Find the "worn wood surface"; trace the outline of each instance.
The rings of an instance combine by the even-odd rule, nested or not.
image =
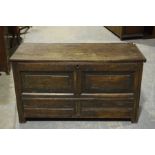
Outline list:
[[[28,118],[121,118],[125,118],[129,119],[133,122],[137,122],[138,118],[138,114],[140,93],[140,87],[141,83],[143,62],[147,60],[133,44],[103,44],[98,44],[25,44],[21,46],[11,59],[13,63],[14,78],[16,91],[18,112],[19,112],[19,120],[22,124]]]
[[[144,56],[140,52],[134,44],[130,43],[131,44],[123,43],[73,43],[69,44],[69,43],[64,44],[64,43],[55,44],[57,43],[50,44],[46,43],[24,43],[17,49],[16,53],[12,56],[11,60],[13,61],[17,60],[24,61],[92,61],[113,62],[118,62],[116,61],[122,62],[145,61],[145,60]]]

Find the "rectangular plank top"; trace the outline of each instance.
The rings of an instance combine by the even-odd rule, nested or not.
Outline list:
[[[143,55],[134,44],[130,43],[22,43],[10,59],[12,61],[92,61],[113,62],[131,62],[140,61],[145,62],[146,60],[144,56]]]

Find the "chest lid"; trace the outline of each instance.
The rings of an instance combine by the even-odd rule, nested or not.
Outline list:
[[[77,62],[81,61],[94,62],[92,61],[99,62],[132,62],[145,62],[146,60],[144,56],[143,55],[134,44],[130,43],[22,43],[10,59],[12,61],[79,61]]]

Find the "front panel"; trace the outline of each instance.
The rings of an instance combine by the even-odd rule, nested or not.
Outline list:
[[[73,91],[73,72],[63,72],[59,71],[51,72],[53,71],[48,72],[42,71],[38,72],[32,71],[34,72],[21,72],[22,82],[22,86],[23,92],[28,92],[48,93],[72,93]]]
[[[112,64],[108,63],[110,64],[96,65],[82,66],[81,69],[81,94],[89,94],[97,93],[101,94],[108,93],[134,93],[134,89],[135,73],[137,69],[137,65],[135,64],[129,64],[125,63],[117,64]]]
[[[21,80],[22,93],[49,93],[53,94],[57,93],[59,94],[61,93],[66,94],[73,94],[74,92],[74,70],[72,66],[67,65],[59,63],[48,63],[46,62],[42,63],[18,63]]]
[[[114,100],[110,100],[110,97],[109,100],[102,98],[104,99],[102,99],[84,100],[80,102],[81,111],[80,113],[80,117],[87,118],[129,118],[127,119],[131,118],[132,113],[132,109],[134,101],[132,100],[122,100],[118,99],[118,98]]]
[[[22,103],[23,101],[24,111],[25,117],[30,118],[35,118],[33,117],[40,118],[69,118],[74,116],[75,114],[76,107],[72,99],[67,99],[66,100],[62,98],[63,99],[57,98],[53,98],[37,97],[39,98],[34,97],[28,98],[30,97],[23,97]]]
[[[136,102],[135,95],[138,87],[136,83],[138,79],[138,64],[134,63],[92,63],[88,62],[82,63],[78,62],[74,63],[59,63],[57,64],[48,62],[44,63],[38,62],[40,63],[18,63],[14,65],[14,76],[17,76],[15,81],[18,94],[18,104],[21,111],[22,112],[20,118],[22,115],[21,123],[26,118],[128,118],[132,119],[134,110],[133,109]],[[135,106],[135,112],[137,109]]]
[[[133,92],[133,84],[134,78],[132,72],[112,72],[92,71],[94,72],[88,71],[84,71],[86,72],[82,72],[82,92],[85,93],[129,93]]]

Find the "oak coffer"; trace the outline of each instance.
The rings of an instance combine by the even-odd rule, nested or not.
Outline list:
[[[13,68],[15,87],[19,120],[21,123],[26,121],[26,119],[35,118],[70,118],[74,119],[77,118],[84,118],[88,119],[90,118],[123,119],[127,119],[137,123],[138,115],[141,82],[142,76],[143,64],[146,60],[145,58],[135,45],[131,43],[62,43],[51,44],[41,43],[23,43],[11,58]]]

